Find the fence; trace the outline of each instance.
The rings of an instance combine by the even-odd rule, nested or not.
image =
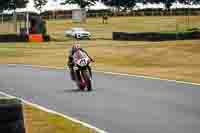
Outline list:
[[[101,17],[105,15],[105,14],[109,16],[185,16],[189,15],[194,16],[200,16],[200,9],[176,9],[170,10],[152,9],[148,9],[144,10],[141,10],[125,12],[119,12],[105,11],[88,11],[87,13],[87,17]],[[42,14],[43,18],[48,19],[61,19],[72,18],[72,11],[59,11],[55,12],[46,12]]]
[[[169,10],[155,9],[147,9],[143,10],[132,11],[126,12],[116,12],[111,15],[122,16],[184,16],[188,15],[195,16],[199,16],[200,14],[200,9],[173,9]]]
[[[200,9],[174,9],[170,10],[154,9],[147,9],[143,10],[131,11],[126,12],[120,11],[122,12],[116,12],[108,10],[101,10],[97,11],[89,10],[87,13],[87,17],[103,17],[105,14],[109,16],[200,16]],[[72,11],[49,11],[41,14],[41,16],[45,19],[49,20],[50,19],[71,19],[72,17]],[[0,14],[1,18],[1,23],[12,20],[12,15]],[[23,15],[18,15],[18,19],[24,20],[22,19],[24,19]],[[33,15],[37,15],[35,14],[30,14]]]

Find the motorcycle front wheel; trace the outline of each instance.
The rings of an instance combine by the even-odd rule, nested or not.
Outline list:
[[[87,89],[88,91],[92,91],[92,86],[90,73],[86,70],[84,70],[83,72],[82,70],[82,75],[86,83]]]

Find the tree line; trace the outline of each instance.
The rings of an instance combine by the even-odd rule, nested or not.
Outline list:
[[[0,0],[0,12],[4,11],[5,10],[13,10],[17,8],[25,8],[27,3],[30,1],[28,0]],[[34,0],[34,4],[36,8],[40,11],[41,11],[42,7],[46,4],[48,0]]]
[[[124,10],[128,10],[128,9],[132,10],[136,5],[136,3],[142,3],[146,4],[149,3],[156,4],[161,3],[165,5],[165,8],[169,10],[172,5],[174,2],[178,2],[184,4],[192,5],[196,4],[200,4],[200,0],[102,0],[102,2],[106,5],[118,8],[119,9],[123,8]],[[28,0],[0,0],[0,12],[4,10],[11,9],[20,8],[24,8],[28,2]],[[85,8],[95,4],[96,1],[99,1],[97,0],[66,0],[60,4],[77,4],[81,7],[79,8]],[[35,7],[40,11],[41,11],[42,7],[49,1],[47,0],[34,0]]]
[[[178,2],[182,4],[194,5],[195,4],[200,4],[200,0],[103,0],[103,1],[106,5],[115,7],[120,8],[124,8],[125,10],[128,9],[133,9],[136,5],[136,3],[141,3],[145,4],[149,3],[153,4],[157,4],[161,3],[165,5],[165,8],[169,10],[172,5],[174,2]]]

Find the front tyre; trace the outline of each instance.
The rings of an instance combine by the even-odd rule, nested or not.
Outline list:
[[[86,83],[87,89],[88,91],[92,91],[92,84],[90,75],[88,71],[86,70],[84,70],[82,74],[83,74],[84,79]]]
[[[79,85],[79,89],[82,91],[84,91],[85,87],[84,85],[80,84]]]
[[[77,69],[75,72],[75,80],[78,88],[83,91],[85,89],[85,85],[83,83],[82,85],[80,73]]]

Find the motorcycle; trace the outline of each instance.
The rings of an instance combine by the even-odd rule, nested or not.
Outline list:
[[[79,89],[84,91],[85,89],[86,87],[88,92],[92,90],[92,75],[90,67],[91,60],[90,59],[85,53],[80,50],[78,50],[78,51],[74,53],[73,58],[74,66],[73,68],[75,77],[75,81]]]

